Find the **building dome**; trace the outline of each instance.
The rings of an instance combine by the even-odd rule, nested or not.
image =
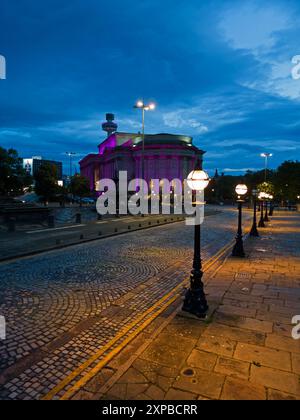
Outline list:
[[[194,145],[192,137],[182,135],[162,133],[160,134],[145,134],[145,143],[143,148],[143,136],[139,133],[131,133],[117,132],[117,124],[114,123],[114,114],[106,114],[107,122],[103,124],[103,130],[108,133],[108,137],[98,146],[99,149],[98,154],[91,154],[86,157],[80,162],[81,174],[90,179],[91,190],[95,190],[98,181],[105,178],[112,179],[121,171],[126,171],[128,179],[144,178],[148,184],[155,179],[161,180],[166,179],[170,181],[177,179],[183,180],[187,179],[188,175],[195,167],[197,161],[202,162],[204,152]]]

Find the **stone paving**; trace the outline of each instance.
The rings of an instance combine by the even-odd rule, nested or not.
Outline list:
[[[210,304],[217,304],[217,309],[211,318],[204,322],[189,317],[179,311],[177,302],[149,328],[115,358],[76,394],[72,399],[139,400],[194,400],[198,399],[249,400],[300,400],[300,341],[292,338],[292,318],[296,315],[300,315],[300,215],[275,217],[259,239],[248,239],[246,245],[248,257],[244,260],[229,258],[213,277],[205,279],[206,290]]]
[[[0,314],[5,316],[7,321],[7,339],[0,342],[0,399],[35,399],[40,398],[114,336],[125,325],[156,302],[159,298],[171,290],[187,276],[191,266],[193,233],[191,227],[186,227],[184,223],[164,226],[74,247],[0,265]],[[235,230],[236,212],[226,212],[206,219],[204,226],[204,258],[213,255],[232,238]],[[126,295],[130,294],[130,306],[127,312],[123,308],[118,313],[112,305]]]

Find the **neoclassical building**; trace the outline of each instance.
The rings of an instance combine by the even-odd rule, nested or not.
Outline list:
[[[81,174],[89,179],[91,191],[97,191],[97,181],[104,178],[115,179],[119,171],[127,171],[129,180],[142,177],[143,145],[141,134],[139,134],[117,132],[117,125],[113,122],[114,118],[113,114],[107,114],[107,122],[103,124],[103,130],[108,133],[108,137],[99,145],[97,154],[90,154],[80,161]],[[170,181],[178,177],[183,181],[194,168],[198,159],[202,162],[204,152],[195,146],[192,138],[184,135],[160,134],[153,135],[145,135],[144,160],[144,171],[145,179],[149,185],[152,179],[167,179]]]

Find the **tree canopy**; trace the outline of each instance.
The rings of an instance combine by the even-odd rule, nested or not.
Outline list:
[[[32,183],[32,177],[28,175],[23,167],[22,163],[22,159],[18,156],[18,152],[13,149],[7,149],[0,147],[0,195],[8,195],[15,196],[20,195],[24,193],[24,188],[29,187]]]
[[[281,164],[277,170],[267,170],[267,182],[265,182],[265,171],[247,171],[244,176],[238,176],[224,175],[213,178],[206,192],[206,197],[209,202],[222,201],[231,200],[235,198],[235,186],[240,182],[244,183],[248,186],[249,196],[254,189],[271,194],[276,201],[288,201],[293,203],[297,201],[300,194],[300,161],[286,161]]]
[[[79,197],[81,203],[81,199],[90,195],[90,193],[89,180],[85,177],[80,175],[76,175],[72,177],[70,186],[70,190],[72,194]]]
[[[48,163],[43,163],[40,167],[38,171],[35,176],[35,192],[41,199],[45,204],[49,201],[53,199],[58,192],[58,177],[57,170],[56,166]]]
[[[298,196],[300,196],[300,161],[287,161],[280,165],[276,173],[275,183],[276,193],[277,197],[281,200],[286,200],[294,202]]]

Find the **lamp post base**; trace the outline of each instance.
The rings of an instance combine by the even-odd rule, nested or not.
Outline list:
[[[258,237],[260,236],[256,225],[257,224],[253,225],[251,230],[250,232],[250,236],[253,237]]]
[[[244,250],[243,241],[242,239],[238,239],[233,249],[232,254],[233,257],[245,258],[245,254]]]
[[[268,216],[268,205],[266,204],[265,216],[264,217],[264,222],[268,222],[266,223],[270,222],[270,220]]]
[[[192,314],[201,319],[205,319],[207,315],[209,309],[203,289],[199,288],[201,289],[189,289],[186,294],[183,307],[182,310],[185,312]]]

